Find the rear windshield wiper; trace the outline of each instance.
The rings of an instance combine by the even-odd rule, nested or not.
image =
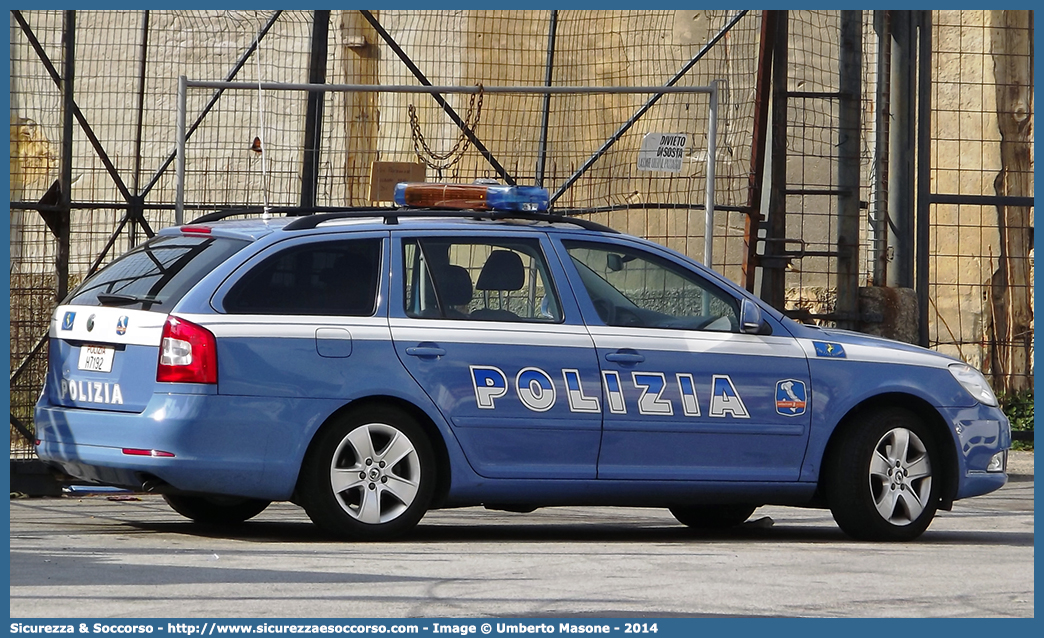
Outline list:
[[[140,303],[152,305],[162,305],[162,301],[150,297],[111,293],[99,293],[95,296],[102,305],[113,306],[122,306]]]

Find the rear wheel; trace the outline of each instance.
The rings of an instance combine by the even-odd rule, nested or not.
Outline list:
[[[436,474],[432,447],[425,432],[408,414],[394,408],[376,407],[353,412],[327,426],[317,437],[305,460],[301,480],[301,503],[311,520],[323,530],[342,537],[366,540],[388,539],[411,530],[424,515],[432,499]]]
[[[196,496],[192,495],[170,494],[163,497],[170,507],[180,514],[198,523],[217,525],[232,525],[241,523],[259,514],[269,506],[270,501],[257,499],[217,495]]]
[[[904,408],[887,408],[864,414],[843,434],[825,468],[825,494],[835,520],[845,533],[857,539],[879,541],[907,541],[920,536],[930,524],[937,510],[941,483],[934,478],[941,466],[938,448],[928,427],[914,414]]]
[[[698,529],[724,529],[737,526],[745,522],[756,509],[756,505],[738,504],[709,504],[705,505],[692,505],[671,507],[670,511],[676,518],[680,522],[691,528]]]

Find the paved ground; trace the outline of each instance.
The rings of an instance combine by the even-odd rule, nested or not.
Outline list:
[[[727,534],[693,535],[662,509],[550,508],[522,516],[474,508],[430,513],[412,537],[395,543],[347,543],[331,541],[319,535],[299,508],[278,503],[251,522],[229,533],[203,529],[172,513],[158,496],[100,496],[11,500],[11,616],[16,617],[285,617],[728,616],[1034,616],[1032,453],[1013,454],[1011,483],[992,495],[958,502],[952,512],[942,512],[921,540],[904,544],[868,544],[846,539],[825,511],[770,507],[759,509],[751,522]]]
[[[1034,474],[1034,453],[1031,451],[1013,451],[1009,452],[1008,469],[1009,476],[1017,479],[1028,477],[1032,478]]]

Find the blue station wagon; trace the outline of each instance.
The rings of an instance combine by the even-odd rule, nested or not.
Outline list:
[[[54,311],[50,331],[49,371],[35,414],[38,457],[77,480],[161,493],[174,510],[200,523],[233,524],[253,517],[274,501],[293,501],[326,532],[354,539],[387,539],[412,529],[429,509],[480,505],[521,512],[555,504],[664,507],[693,529],[740,525],[762,504],[828,508],[847,535],[868,540],[912,540],[956,500],[1003,487],[1011,428],[979,371],[933,351],[862,334],[799,324],[687,256],[586,220],[541,212],[547,196],[527,187],[446,187],[398,186],[399,206],[292,217],[235,219],[221,212],[159,233],[86,280]]]

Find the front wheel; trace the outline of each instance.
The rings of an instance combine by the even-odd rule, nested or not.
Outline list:
[[[737,526],[745,522],[756,509],[756,505],[736,504],[708,504],[704,505],[671,506],[670,511],[678,521],[693,529],[724,529]]]
[[[405,533],[416,525],[425,513],[432,499],[436,474],[432,446],[425,432],[409,414],[392,408],[376,407],[353,412],[328,425],[318,436],[306,457],[302,471],[300,500],[307,514],[316,525],[328,532],[341,537],[365,540],[387,539]]]
[[[232,525],[241,523],[259,514],[270,505],[270,501],[257,499],[217,495],[199,495],[168,494],[163,496],[168,505],[178,513],[198,523],[216,525]]]
[[[842,436],[827,462],[824,487],[828,503],[836,522],[846,534],[861,540],[884,541],[905,541],[915,539],[927,529],[937,510],[941,483],[935,477],[941,467],[938,447],[928,427],[914,414],[903,408],[887,408],[862,415]]]

